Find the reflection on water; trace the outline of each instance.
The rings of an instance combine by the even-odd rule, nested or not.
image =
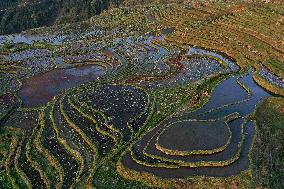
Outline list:
[[[240,78],[240,80],[245,86],[249,88],[252,93],[252,95],[245,94],[245,90],[236,83],[236,79],[229,78],[221,83],[214,91],[211,98],[208,103],[203,106],[203,107],[190,115],[195,117],[193,118],[202,119],[216,119],[228,115],[232,113],[237,112],[243,117],[245,117],[254,111],[256,105],[265,97],[270,96],[266,91],[255,83],[253,79],[253,73],[251,72],[246,75]],[[223,108],[216,108],[220,106]]]
[[[23,102],[23,107],[31,107],[45,104],[49,101],[55,96],[64,90],[69,88],[74,87],[87,82],[93,81],[97,79],[106,73],[105,69],[97,65],[86,65],[86,66],[64,69],[55,69],[51,71],[23,80],[23,85],[20,91],[19,90],[19,95]]]

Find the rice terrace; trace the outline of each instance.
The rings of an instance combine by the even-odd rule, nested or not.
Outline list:
[[[166,188],[188,189],[195,188],[261,188],[284,189],[284,1],[280,0],[223,1],[219,0],[204,1],[170,0],[147,0],[143,1],[125,0],[117,4],[110,2],[106,9],[83,20],[65,23],[57,23],[23,28],[14,32],[0,28],[0,189],[93,189],[133,189]],[[38,19],[35,7],[40,7],[46,1],[27,1],[22,5],[19,0],[15,10],[11,4],[1,3],[0,20],[8,19],[7,11],[34,10],[34,15],[28,19]],[[91,1],[96,3],[104,1]]]

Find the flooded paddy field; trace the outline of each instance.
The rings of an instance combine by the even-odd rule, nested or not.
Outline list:
[[[104,74],[106,72],[104,68],[100,66],[96,65],[88,65],[86,66],[82,66],[73,68],[63,69],[55,69],[45,73],[23,80],[22,87],[18,93],[23,102],[23,107],[32,107],[41,105],[45,104],[50,101],[58,94],[66,89],[74,87],[84,83],[94,81]]]
[[[266,11],[262,8],[256,11],[250,4],[248,11],[252,14],[236,13],[237,5],[230,9],[223,5],[218,9],[206,6],[185,8],[174,3],[170,6],[162,6],[158,8],[134,8],[128,11],[120,10],[98,16],[96,24],[85,29],[65,31],[49,29],[41,34],[18,34],[0,37],[0,137],[0,189],[4,181],[14,188],[180,188],[233,188],[237,186],[244,188],[263,186],[262,182],[256,183],[254,176],[262,173],[258,173],[260,162],[267,154],[260,157],[256,156],[255,144],[264,149],[265,143],[276,142],[264,137],[267,132],[260,133],[259,129],[270,128],[274,132],[281,133],[283,106],[283,72],[281,55],[284,51],[274,38],[266,38],[250,30],[236,31],[234,24],[240,24],[237,18],[241,17],[248,27],[252,27],[251,15]],[[268,106],[276,117],[257,117],[264,112],[262,106]],[[119,17],[124,19],[125,25],[120,21],[112,20]],[[275,38],[280,36],[281,31],[275,31]],[[268,119],[261,123],[259,119]],[[273,26],[261,30],[266,31]],[[242,35],[246,31],[246,38]],[[270,154],[275,155],[273,149]]]
[[[123,165],[137,171],[144,171],[152,173],[156,175],[168,178],[180,178],[188,176],[204,175],[211,176],[229,176],[247,169],[249,164],[248,154],[253,138],[255,130],[253,122],[246,121],[246,117],[253,111],[257,103],[262,99],[270,95],[254,83],[251,74],[243,76],[234,76],[221,82],[212,93],[210,100],[201,108],[191,113],[186,112],[182,115],[164,121],[141,138],[121,160]],[[221,127],[226,122],[229,128],[223,127],[224,130],[214,133],[214,125]],[[250,90],[250,94],[236,82],[241,81]],[[203,130],[209,122],[215,124],[207,127],[213,127]],[[186,132],[192,127],[198,130],[187,133]],[[183,146],[189,148],[194,148],[194,152],[192,149],[182,150]],[[214,141],[218,144],[215,150],[211,145],[215,145]],[[216,137],[213,142],[210,142],[210,137]],[[228,89],[234,86],[234,92]],[[198,148],[196,145],[203,141]],[[186,128],[182,132],[182,126]],[[161,139],[164,143],[161,147]],[[178,145],[182,140],[183,144]],[[179,127],[175,129],[172,126]],[[187,137],[191,139],[186,140]]]

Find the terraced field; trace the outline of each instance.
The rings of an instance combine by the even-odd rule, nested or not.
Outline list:
[[[248,168],[248,154],[255,130],[252,122],[246,118],[254,109],[256,103],[264,97],[270,95],[254,84],[251,74],[240,79],[241,82],[250,89],[252,94],[246,94],[246,91],[238,85],[237,78],[230,78],[222,82],[216,90],[212,92],[212,97],[206,105],[194,112],[188,112],[166,119],[150,131],[134,144],[130,150],[121,158],[121,166],[138,171],[144,171],[153,173],[156,175],[167,178],[181,178],[189,176],[203,175],[214,176],[229,176],[235,174]],[[236,85],[234,97],[241,98],[237,101],[233,101],[229,91],[223,89],[228,86]],[[220,105],[213,107],[218,103],[214,103],[214,95],[223,99]]]
[[[283,21],[284,5],[278,2],[264,3],[185,3],[161,3],[110,10],[86,22],[86,26],[38,29],[21,34],[0,37],[0,188],[180,188],[244,188],[269,187],[265,179],[255,178],[260,165],[253,163],[260,160],[255,155],[255,146],[265,142],[257,129],[264,128],[255,110],[262,103],[274,96],[280,102],[284,95],[283,68],[284,56],[282,40],[284,28]],[[282,114],[284,108],[281,103],[278,107],[272,110]],[[281,122],[283,117],[277,119]]]

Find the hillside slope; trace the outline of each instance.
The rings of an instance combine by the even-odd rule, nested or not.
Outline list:
[[[94,15],[96,15],[107,9],[111,6],[117,6],[121,4],[122,0],[65,0],[67,1],[59,0],[25,0],[27,1],[19,0],[4,0],[0,2],[0,34],[6,34],[17,33],[23,31],[27,29],[45,26],[49,26],[55,23],[65,23],[81,21],[89,18]]]

